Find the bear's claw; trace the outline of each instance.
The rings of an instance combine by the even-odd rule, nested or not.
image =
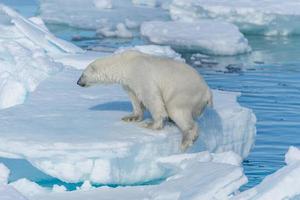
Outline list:
[[[152,122],[144,122],[140,125],[142,125],[142,127],[154,130],[161,130],[163,127],[163,125],[159,123],[157,123],[150,121]]]
[[[122,120],[126,122],[138,122],[142,120],[142,118],[140,116],[136,115],[129,115],[122,118]]]
[[[192,146],[194,142],[198,139],[198,135],[197,134],[195,135],[185,135],[182,140],[181,149],[184,153],[188,148]]]

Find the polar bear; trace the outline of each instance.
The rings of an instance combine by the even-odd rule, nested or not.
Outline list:
[[[96,60],[87,66],[76,84],[86,87],[98,84],[110,84],[117,83],[122,85],[131,100],[133,108],[133,113],[121,119],[128,122],[135,121],[143,121],[144,108],[148,109],[153,119],[151,122],[143,122],[143,126],[149,128],[157,130],[163,128],[165,120],[169,118],[176,124],[183,134],[181,148],[183,151],[190,147],[198,137],[198,129],[195,121],[198,116],[203,112],[204,108],[208,105],[212,106],[212,94],[207,84],[197,71],[185,63],[168,58],[160,57],[142,53],[138,51],[130,50],[125,51],[125,52]]]

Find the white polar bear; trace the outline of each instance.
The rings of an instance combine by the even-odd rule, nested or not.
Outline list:
[[[120,83],[128,94],[132,102],[133,108],[133,113],[121,119],[125,121],[143,121],[144,108],[147,108],[152,115],[153,121],[149,123],[144,123],[145,127],[153,129],[160,129],[164,127],[164,122],[168,117],[175,122],[182,132],[183,135],[181,149],[186,150],[198,137],[197,123],[194,121],[203,111],[207,104],[212,106],[212,94],[204,79],[198,74],[196,70],[184,63],[167,58],[159,57],[142,53],[137,51],[129,50],[122,53],[103,58],[98,59],[93,62],[85,69],[77,83],[80,86],[85,87],[99,84]]]

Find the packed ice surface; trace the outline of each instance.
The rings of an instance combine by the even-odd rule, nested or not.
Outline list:
[[[27,93],[33,91],[41,81],[61,70],[62,65],[54,61],[49,55],[68,53],[76,53],[83,52],[81,49],[69,43],[57,38],[47,30],[39,18],[31,18],[31,20],[26,19],[13,10],[6,6],[0,4],[0,108],[6,108],[23,103],[26,97]]]
[[[168,124],[163,130],[155,132],[142,128],[136,123],[127,123],[120,121],[121,117],[131,111],[131,105],[126,95],[119,86],[112,86],[108,87],[102,86],[91,88],[81,88],[75,84],[82,72],[71,70],[66,70],[40,84],[37,90],[29,96],[26,102],[22,105],[0,112],[0,157],[25,158],[34,166],[47,174],[68,182],[76,182],[88,180],[94,183],[111,184],[138,184],[163,178],[168,176],[170,171],[160,166],[155,158],[180,153],[181,134],[174,125]],[[202,135],[189,152],[197,152],[205,150],[217,152],[233,151],[243,157],[247,156],[254,141],[256,132],[255,127],[255,117],[251,110],[240,106],[235,100],[239,94],[219,91],[214,91],[215,110],[209,108],[199,120]]]
[[[163,157],[159,157],[158,161],[161,167],[172,168],[174,173],[165,181],[157,185],[139,186],[131,186],[112,188],[107,187],[91,188],[90,182],[85,182],[77,191],[71,192],[66,192],[62,191],[58,192],[52,192],[46,191],[31,195],[25,192],[27,191],[26,186],[18,188],[20,192],[24,194],[31,200],[70,200],[96,199],[100,197],[104,200],[120,198],[138,200],[142,199],[169,200],[217,199],[226,199],[233,193],[237,191],[240,186],[247,182],[247,178],[244,176],[240,161],[239,156],[232,152],[227,152],[226,155],[218,154],[211,154],[206,151],[204,152],[189,154],[182,154]],[[225,156],[227,160],[223,160]],[[33,183],[27,183],[30,185]]]
[[[298,195],[300,195],[300,150],[295,147],[291,147],[285,156],[287,165],[280,169],[274,173],[268,176],[258,185],[232,198],[232,200],[263,200],[270,199],[275,200],[294,199]]]
[[[218,55],[232,55],[245,53],[250,51],[251,49],[248,44],[247,40],[235,25],[229,23],[212,20],[198,20],[194,22],[170,21],[154,21],[144,22],[141,26],[141,34],[146,37],[152,42],[159,44],[170,45],[174,47],[194,50],[198,50],[204,53]]]
[[[141,22],[153,19],[169,19],[169,15],[168,11],[160,7],[142,6],[134,4],[131,0],[111,0],[111,9],[103,8],[95,5],[95,0],[63,0],[65,1],[57,0],[40,0],[39,3],[40,6],[39,11],[41,13],[41,17],[48,22],[52,23],[65,24],[75,27],[93,29],[115,29],[116,25],[120,23],[126,24],[125,22],[131,21],[135,21],[136,24],[140,24]],[[142,1],[134,1],[137,3]],[[97,0],[101,2],[104,0]]]
[[[278,0],[234,0],[236,1],[226,0],[221,1],[217,0],[174,0],[170,6],[170,14],[173,20],[182,20],[192,22],[202,19],[215,19],[224,20],[236,24],[242,32],[252,34],[277,35],[300,34],[300,5],[299,1],[289,0],[284,1]]]

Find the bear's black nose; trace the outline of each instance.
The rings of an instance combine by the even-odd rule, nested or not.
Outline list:
[[[85,85],[86,84],[82,83],[81,78],[77,81],[77,85],[82,86],[80,87],[85,87]]]

